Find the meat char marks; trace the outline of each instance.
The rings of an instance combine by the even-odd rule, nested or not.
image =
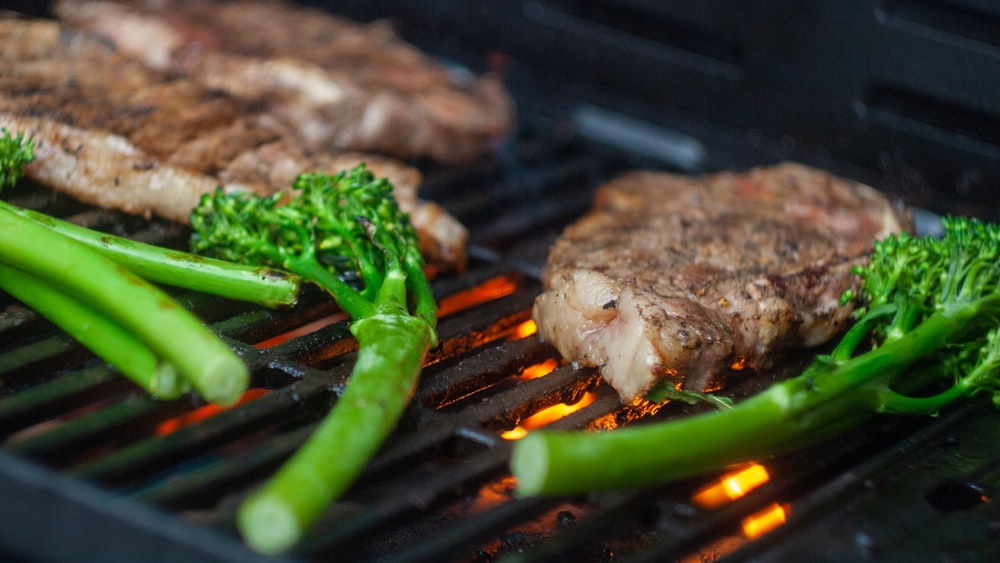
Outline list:
[[[90,2],[82,0],[62,0],[54,4],[54,12],[67,23],[98,32],[114,43],[117,48],[157,69],[182,72],[209,88],[266,104],[269,111],[299,134],[309,147],[371,151],[403,158],[424,157],[447,163],[464,163],[489,151],[509,132],[514,120],[513,104],[499,80],[492,75],[474,76],[464,71],[451,71],[398,38],[386,21],[363,25],[284,1],[122,0],[114,2]]]
[[[786,163],[743,172],[689,177],[649,171],[631,171],[598,188],[593,210],[565,230],[553,247],[543,273],[544,292],[536,299],[533,312],[541,336],[570,361],[597,367],[625,401],[634,401],[662,379],[698,392],[718,388],[733,368],[768,368],[783,350],[819,345],[842,331],[852,308],[838,306],[842,293],[858,283],[850,268],[864,261],[876,238],[913,228],[908,214],[870,187],[798,164]]]
[[[410,213],[428,259],[445,267],[461,267],[465,259],[466,229],[438,205],[416,198],[421,176],[417,170],[388,157],[354,152],[328,152],[309,149],[289,127],[254,103],[210,90],[187,78],[153,69],[120,53],[101,38],[46,20],[0,19],[0,126],[15,132],[25,132],[35,139],[36,160],[25,169],[28,177],[92,204],[184,222],[202,194],[221,186],[266,195],[289,187],[298,173],[311,170],[334,172],[365,162],[374,173],[392,181],[401,208]]]

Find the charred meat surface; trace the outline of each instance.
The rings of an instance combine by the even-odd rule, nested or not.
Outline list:
[[[188,78],[155,70],[121,53],[93,34],[70,29],[52,20],[0,19],[0,126],[33,136],[37,159],[26,168],[28,177],[91,204],[184,222],[202,194],[218,186],[266,195],[289,187],[297,174],[308,170],[334,172],[365,162],[374,173],[392,181],[401,208],[410,213],[428,259],[446,266],[461,267],[465,260],[466,229],[438,205],[418,199],[417,190],[422,180],[419,171],[391,158],[373,154],[309,150],[296,134],[258,105],[208,88]]]
[[[637,398],[663,378],[698,392],[718,388],[732,368],[767,368],[783,350],[820,345],[841,331],[853,308],[839,305],[840,296],[857,282],[850,268],[866,259],[875,239],[912,227],[909,215],[872,188],[798,164],[788,163],[741,172],[690,177],[650,171],[630,171],[599,187],[593,210],[565,230],[552,248],[543,273],[544,290],[534,304],[533,314],[542,337],[554,345],[567,360],[601,368],[603,376],[627,402]]]
[[[54,12],[70,24],[94,30],[112,41],[119,49],[157,69],[183,72],[210,89],[221,90],[240,98],[264,104],[282,123],[296,130],[309,147],[378,152],[402,158],[427,157],[446,163],[464,163],[493,150],[514,124],[514,105],[497,77],[451,71],[400,39],[386,22],[363,25],[316,10],[277,0],[245,2],[185,0],[173,1],[92,2],[65,0],[55,4]]]

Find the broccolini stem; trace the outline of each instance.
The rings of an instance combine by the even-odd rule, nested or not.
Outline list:
[[[935,395],[924,397],[913,397],[886,389],[878,396],[882,412],[902,414],[935,414],[952,403],[968,394],[969,390],[966,385],[956,384],[942,392]]]
[[[940,381],[942,377],[955,377],[955,383],[937,394],[914,397],[886,389],[880,397],[882,412],[933,415],[957,400],[982,392],[994,390],[999,386],[996,375],[1000,365],[1000,328],[989,331],[981,348],[975,351],[977,355],[977,361],[971,369],[966,367],[952,368],[950,372],[939,374],[934,379]],[[946,371],[946,368],[939,368],[939,372]]]
[[[140,276],[150,281],[216,295],[232,299],[257,303],[267,307],[274,307],[293,304],[298,296],[300,282],[297,276],[265,267],[249,266],[169,249],[95,231],[30,210],[17,207],[0,200],[0,207],[43,225],[59,233],[70,237],[96,250],[105,256],[122,264]]]
[[[276,553],[293,545],[320,513],[354,481],[394,427],[405,408],[415,386],[426,352],[436,337],[433,329],[422,320],[407,314],[378,314],[355,321],[350,328],[359,341],[357,360],[343,395],[310,438],[272,478],[242,504],[238,516],[238,524],[245,539],[253,548],[264,553]]]
[[[419,258],[413,259],[408,257],[404,262],[407,278],[407,284],[413,294],[415,303],[414,315],[421,319],[433,328],[437,326],[437,303],[428,279],[423,272],[423,262]],[[435,338],[431,346],[436,346],[437,338],[435,332]]]
[[[282,261],[285,268],[315,283],[329,294],[336,302],[340,308],[352,318],[360,318],[370,315],[374,310],[372,303],[367,300],[356,290],[347,283],[326,269],[311,255],[301,258],[291,258]]]
[[[516,478],[518,494],[523,496],[540,495],[575,494],[633,486],[637,487],[695,475],[758,456],[759,439],[766,440],[769,447],[778,437],[762,431],[770,427],[782,427],[787,418],[790,400],[784,387],[774,387],[733,408],[671,422],[624,428],[602,433],[535,431],[515,443],[511,460],[511,470]]]
[[[896,305],[886,304],[871,309],[843,335],[830,355],[834,361],[843,361],[851,358],[863,342],[870,341],[872,331],[875,325],[885,317],[896,313]]]
[[[53,288],[43,280],[14,268],[0,264],[0,288],[57,325],[77,341],[113,366],[126,377],[154,396],[161,399],[175,399],[188,390],[186,382],[178,381],[177,373],[173,366],[160,360],[147,346],[115,322],[92,308]]]
[[[78,242],[4,208],[0,208],[0,262],[44,280],[52,289],[66,293],[95,310],[101,311],[117,324],[143,342],[164,361],[172,365],[209,402],[233,403],[246,388],[249,376],[247,368],[240,358],[195,316],[157,288],[122,266]]]

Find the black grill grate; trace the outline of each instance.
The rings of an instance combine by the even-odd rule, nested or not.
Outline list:
[[[562,227],[589,207],[594,186],[627,167],[646,166],[692,172],[796,158],[896,190],[918,202],[944,202],[934,211],[975,208],[984,217],[997,217],[997,206],[981,202],[996,161],[979,160],[966,201],[960,192],[943,199],[925,197],[921,187],[984,151],[955,156],[954,137],[921,128],[922,139],[885,134],[888,113],[910,111],[912,105],[897,104],[887,113],[882,95],[854,107],[874,133],[855,146],[835,130],[826,147],[858,146],[863,158],[795,150],[794,138],[768,141],[777,132],[754,130],[752,108],[773,98],[756,65],[765,37],[720,16],[721,29],[669,49],[671,57],[641,57],[638,64],[617,64],[649,52],[647,39],[616,42],[611,40],[647,19],[627,16],[614,27],[585,22],[595,11],[566,2],[440,3],[424,11],[418,1],[397,9],[417,24],[403,30],[432,50],[465,63],[467,45],[449,43],[440,36],[491,38],[515,55],[503,61],[521,112],[521,130],[494,158],[460,170],[425,166],[425,196],[442,204],[472,228],[471,265],[466,273],[435,278],[432,288],[447,310],[440,323],[441,346],[432,352],[412,403],[399,427],[355,486],[284,561],[421,561],[904,560],[981,561],[1000,559],[1000,512],[994,497],[1000,486],[1000,420],[989,405],[975,403],[933,419],[883,420],[828,444],[766,462],[771,481],[741,499],[714,510],[695,507],[691,495],[715,478],[707,476],[653,489],[554,499],[514,499],[506,467],[510,444],[499,435],[541,408],[593,393],[594,403],[554,423],[557,427],[579,427],[685,415],[694,407],[670,404],[654,414],[623,406],[593,371],[563,365],[541,379],[520,379],[526,368],[559,357],[535,336],[520,337],[516,329],[528,318],[548,245]],[[0,293],[0,559],[40,561],[253,561],[259,559],[238,540],[231,524],[241,496],[272,472],[305,438],[334,401],[350,369],[354,344],[334,307],[317,292],[307,292],[296,308],[277,311],[185,292],[175,295],[229,341],[252,368],[254,400],[210,416],[190,399],[160,404],[143,395],[42,319]],[[89,208],[39,186],[24,185],[3,194],[10,201],[114,233],[166,246],[184,247],[185,227]],[[530,66],[523,61],[547,50],[553,21],[558,35],[599,42],[601,53],[573,52],[566,57],[615,61],[614,73],[597,64],[587,70],[603,80],[571,80],[551,70],[565,63]],[[654,70],[679,81],[673,111],[703,113],[705,105],[739,115],[738,132],[661,110],[666,94],[644,82],[637,98],[601,82],[613,79],[630,85]],[[737,56],[726,58],[726,77],[684,62],[683,51],[711,45],[717,33]],[[776,503],[786,510],[787,522],[762,538],[747,539],[742,520]],[[790,358],[787,365],[732,388],[740,396],[796,369],[802,359]],[[941,146],[938,156],[950,163],[939,174],[908,168],[917,155]],[[820,26],[798,60],[820,57],[827,26]],[[846,117],[833,112],[805,129],[804,142],[821,137],[816,131]],[[885,140],[910,151],[908,159],[895,152],[864,151]],[[453,18],[463,25],[435,35],[426,20],[434,18],[445,28]],[[596,107],[613,107],[645,119],[641,124]],[[714,18],[707,8],[689,14],[700,26]],[[781,60],[773,62],[779,74],[804,76]],[[887,14],[906,14],[908,2],[891,2]],[[720,12],[744,13],[722,1],[713,3]],[[521,31],[508,37],[490,30],[504,27]],[[943,120],[956,112],[933,111]],[[381,3],[355,5],[360,12]]]
[[[535,336],[519,337],[516,329],[530,318],[530,305],[540,286],[535,275],[551,238],[576,212],[538,201],[587,203],[593,186],[628,163],[624,156],[582,143],[561,150],[559,158],[519,159],[515,170],[493,162],[466,175],[431,175],[430,187],[447,207],[452,193],[460,216],[476,225],[472,264],[466,274],[441,276],[432,284],[445,312],[440,324],[441,346],[430,354],[417,394],[398,429],[360,480],[289,557],[299,560],[493,560],[507,555],[526,562],[573,556],[583,560],[653,561],[681,557],[780,558],[784,554],[814,553],[811,537],[840,558],[872,554],[895,527],[882,523],[869,530],[864,510],[878,514],[879,484],[922,475],[921,489],[893,502],[931,522],[963,515],[985,535],[999,516],[992,504],[980,502],[944,513],[923,497],[940,486],[946,495],[965,486],[986,496],[997,485],[1000,448],[988,443],[972,466],[927,472],[930,459],[953,459],[960,448],[983,445],[965,429],[993,420],[983,404],[937,420],[897,420],[856,433],[825,447],[769,462],[772,481],[743,499],[719,509],[701,510],[691,503],[692,492],[708,481],[697,479],[651,490],[565,499],[513,499],[506,467],[510,446],[499,434],[546,405],[575,402],[587,391],[597,396],[592,404],[554,424],[571,428],[644,416],[621,403],[593,371],[562,365],[541,379],[518,379],[529,366],[559,357]],[[241,405],[197,421],[184,419],[206,411],[188,398],[164,404],[146,397],[45,322],[6,298],[0,321],[0,432],[4,441],[0,495],[17,525],[0,530],[0,545],[14,553],[42,560],[73,560],[81,553],[104,553],[109,560],[161,554],[164,560],[248,560],[253,557],[239,542],[231,525],[238,500],[300,445],[337,396],[349,372],[354,346],[344,322],[318,292],[309,291],[295,308],[275,311],[195,294],[176,295],[230,341],[252,369],[256,397]],[[13,202],[159,244],[183,246],[187,231],[178,225],[149,223],[112,212],[87,209],[34,185],[13,192]],[[786,507],[790,520],[782,529],[755,542],[742,537],[740,520],[776,502]],[[854,535],[836,542],[819,525],[831,519]],[[668,405],[656,417],[682,415],[692,407]],[[735,394],[750,393],[769,376],[733,388]],[[996,549],[996,537],[968,545]],[[59,517],[30,517],[42,507]],[[25,541],[38,535],[59,537],[51,542]],[[275,338],[294,330],[301,332],[274,344]],[[959,544],[956,554],[973,553]],[[918,534],[912,527],[896,534]]]

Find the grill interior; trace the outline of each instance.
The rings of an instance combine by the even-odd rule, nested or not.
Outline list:
[[[871,182],[932,213],[971,211],[986,219],[1000,217],[994,199],[999,109],[977,88],[931,92],[909,86],[905,69],[887,74],[888,61],[876,61],[850,74],[835,55],[845,36],[873,32],[865,48],[884,47],[908,30],[934,53],[923,72],[956,72],[950,61],[972,59],[998,69],[999,55],[990,33],[1000,15],[972,2],[847,2],[832,14],[818,8],[745,14],[735,3],[539,2],[342,3],[337,10],[362,20],[392,14],[407,38],[455,65],[503,72],[520,108],[520,130],[493,157],[460,169],[421,164],[427,178],[424,193],[470,225],[472,258],[467,273],[437,276],[432,286],[441,304],[440,346],[430,354],[418,390],[400,425],[359,481],[285,561],[545,561],[572,557],[581,561],[902,560],[934,554],[940,560],[991,560],[1000,555],[1000,510],[992,499],[1000,483],[1000,418],[981,401],[926,419],[885,419],[820,447],[764,461],[771,480],[738,500],[706,510],[691,498],[718,477],[711,475],[652,489],[551,499],[517,499],[506,466],[511,448],[501,434],[545,406],[594,399],[588,406],[553,423],[553,427],[606,427],[686,415],[699,408],[671,403],[658,410],[623,406],[595,372],[566,365],[537,336],[523,333],[548,245],[564,225],[586,210],[597,184],[632,166],[696,173],[792,158]],[[187,398],[168,403],[154,402],[32,312],[0,293],[0,500],[6,520],[0,528],[0,557],[33,561],[251,561],[259,559],[238,540],[231,524],[237,502],[299,446],[343,389],[355,345],[334,306],[308,290],[296,307],[275,311],[198,294],[174,294],[240,351],[252,371],[252,390],[243,404],[221,412]],[[90,208],[27,182],[3,196],[11,202],[139,240],[183,249],[188,232],[175,224]],[[793,372],[807,359],[791,357],[775,370],[742,379],[725,392],[739,398]],[[781,506],[786,522],[753,540],[744,530],[747,518]],[[789,22],[765,42],[764,24],[783,14]],[[804,125],[820,99],[832,108]],[[545,363],[556,368],[539,379],[526,376]],[[768,52],[796,41],[796,55]],[[972,85],[983,89],[998,78],[984,76]],[[652,70],[673,86],[649,83]],[[796,78],[796,91],[776,95]],[[765,66],[776,83],[759,76]]]

